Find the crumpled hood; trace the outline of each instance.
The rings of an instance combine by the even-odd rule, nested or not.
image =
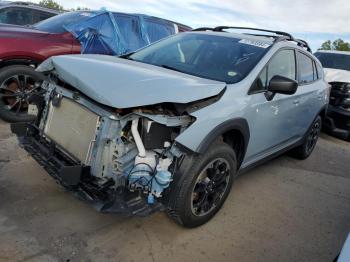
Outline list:
[[[325,78],[325,79],[328,83],[331,82],[349,82],[350,84],[350,71],[338,69],[324,68]]]
[[[226,83],[196,77],[159,67],[137,62],[110,56],[98,55],[63,55],[49,58],[38,67],[37,71],[44,72],[55,70],[59,78],[71,85],[92,99],[102,104],[116,108],[130,108],[167,102],[180,103],[187,103],[203,99],[217,95],[225,88]]]

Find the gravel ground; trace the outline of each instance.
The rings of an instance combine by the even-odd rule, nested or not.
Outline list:
[[[322,136],[312,156],[305,161],[299,161],[283,156],[253,170],[238,178],[223,208],[211,222],[199,228],[189,230],[182,228],[173,222],[163,213],[158,213],[146,218],[122,218],[115,215],[98,213],[91,207],[80,201],[64,190],[51,179],[39,165],[17,146],[17,139],[9,133],[9,124],[0,121],[0,261],[179,261],[318,261],[331,261],[339,251],[350,229],[350,143],[335,139],[326,135]]]

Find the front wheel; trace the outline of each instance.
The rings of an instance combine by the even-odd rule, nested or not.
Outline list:
[[[225,201],[230,191],[236,171],[237,165],[236,156],[234,150],[226,144],[221,142],[215,144],[203,155],[195,157],[192,161],[192,166],[184,173],[173,181],[175,188],[170,194],[170,202],[174,204],[170,207],[168,214],[178,223],[186,227],[197,227],[209,221],[219,210]]]
[[[1,69],[0,74],[0,117],[4,120],[10,122],[26,122],[34,120],[36,117],[27,113],[29,104],[28,99],[31,95],[37,89],[35,85],[36,81],[44,81],[44,76],[40,73],[35,71],[33,67],[22,65],[13,65]]]

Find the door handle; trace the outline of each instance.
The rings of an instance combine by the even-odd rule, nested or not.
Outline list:
[[[293,104],[298,105],[300,102],[300,100],[295,100],[294,99]]]

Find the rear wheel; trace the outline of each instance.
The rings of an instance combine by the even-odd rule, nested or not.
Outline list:
[[[0,117],[4,120],[10,122],[25,122],[34,120],[35,116],[27,114],[29,104],[28,99],[32,93],[36,91],[35,83],[39,81],[44,81],[44,76],[40,73],[36,72],[33,68],[29,66],[19,65],[14,65],[3,68],[0,72]]]
[[[291,151],[293,157],[297,158],[298,159],[303,160],[309,157],[313,151],[315,147],[319,137],[321,131],[322,125],[322,120],[320,116],[318,116],[314,121],[308,131],[302,145],[299,146]]]
[[[204,155],[195,157],[192,162],[193,164],[186,173],[181,174],[181,178],[175,178],[174,185],[175,189],[170,196],[170,202],[174,203],[168,213],[178,223],[186,227],[194,227],[202,225],[211,219],[219,210],[225,201],[230,191],[236,171],[237,163],[235,153],[231,147],[221,142],[213,145]]]

